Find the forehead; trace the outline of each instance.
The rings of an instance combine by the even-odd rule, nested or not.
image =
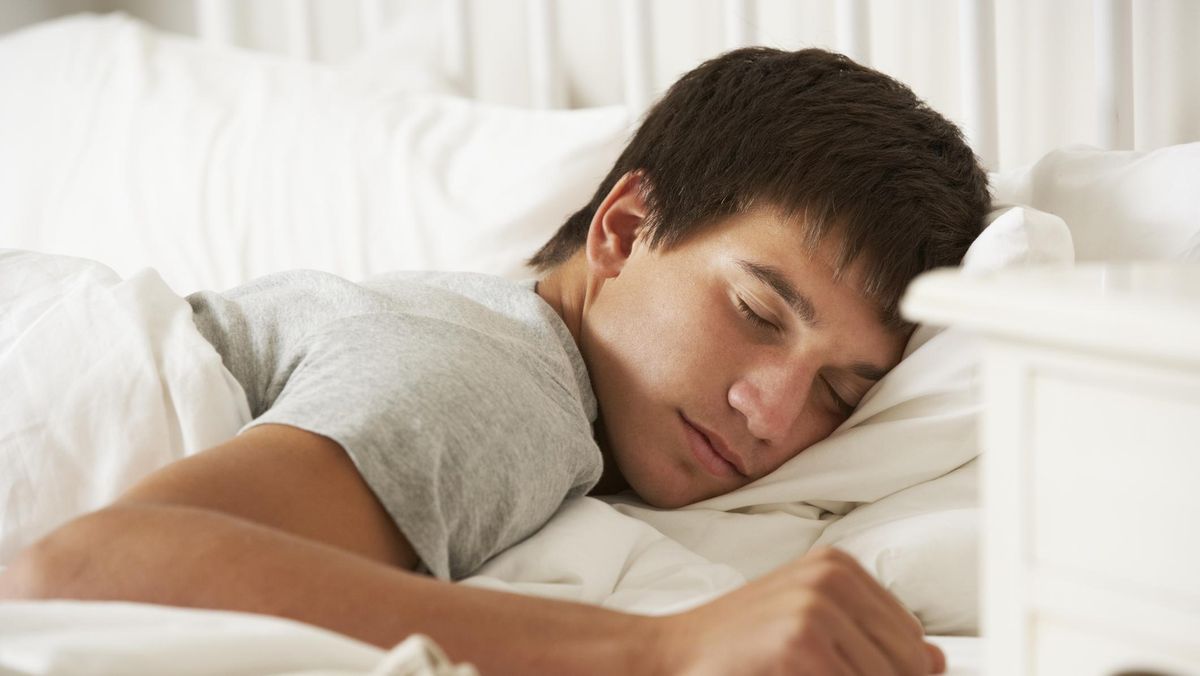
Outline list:
[[[810,327],[849,333],[872,346],[872,352],[891,351],[897,341],[904,342],[905,334],[886,328],[879,305],[865,295],[865,265],[861,259],[853,260],[841,270],[837,265],[841,241],[836,235],[828,235],[813,243],[802,223],[781,217],[767,208],[737,214],[713,225],[694,237],[691,252],[698,259],[690,262],[751,288],[764,300],[768,299],[782,311],[788,312]]]
[[[739,213],[714,224],[693,238],[693,242],[701,254],[725,253],[729,263],[738,270],[765,282],[772,278],[781,283],[796,282],[806,279],[812,284],[837,287],[844,292],[855,293],[864,304],[870,304],[867,296],[862,290],[866,288],[863,261],[859,258],[840,268],[838,262],[842,239],[836,234],[827,234],[815,240],[803,222],[778,215],[774,210],[759,208]]]

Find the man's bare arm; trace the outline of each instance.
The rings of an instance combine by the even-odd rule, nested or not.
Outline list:
[[[34,566],[22,572],[20,559],[9,573],[23,577],[24,596],[97,600],[122,600],[270,614],[315,624],[388,649],[415,631],[431,635],[453,660],[474,662],[484,673],[633,673],[641,642],[649,635],[637,627],[648,619],[598,608],[449,584],[241,519],[205,509],[158,505],[117,505],[78,519],[25,555]]]
[[[806,557],[711,603],[686,613],[663,617],[632,615],[597,607],[449,584],[410,572],[417,557],[338,445],[327,439],[285,426],[260,426],[218,447],[155,472],[112,506],[70,522],[21,554],[0,578],[0,597],[125,600],[273,614],[321,626],[388,648],[415,631],[432,636],[454,661],[471,661],[485,673],[639,674],[712,673],[822,673],[923,674],[942,663],[940,653],[923,643],[919,625],[849,557],[833,551]]]

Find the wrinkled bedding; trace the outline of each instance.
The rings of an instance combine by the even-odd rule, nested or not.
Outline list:
[[[193,327],[187,302],[172,291],[152,269],[123,278],[95,261],[16,250],[0,250],[0,378],[13,389],[0,413],[0,565],[6,564],[18,550],[72,517],[107,504],[140,477],[155,468],[229,438],[249,417],[244,395],[215,352]],[[317,641],[312,627],[260,616],[126,604],[56,602],[0,604],[0,667],[24,673],[51,673],[75,659],[109,660],[120,673],[153,673],[156,665],[189,655],[210,638],[231,648],[220,655],[221,671],[230,674],[239,659],[262,667],[265,653],[304,656],[350,673],[368,673],[387,655],[327,632]],[[709,558],[665,535],[652,519],[644,519],[629,498],[614,500],[615,506],[592,497],[566,502],[543,530],[487,563],[464,584],[599,604],[632,612],[659,614],[684,610],[743,584],[751,577],[734,565]],[[738,532],[770,535],[774,518],[739,514]],[[260,628],[279,645],[306,646],[300,652],[253,649]],[[831,519],[804,513],[816,538]],[[714,518],[711,508],[692,512],[693,525]],[[274,659],[272,669],[291,669],[301,662]],[[164,613],[171,615],[168,624],[153,619]],[[164,641],[145,640],[162,634]]]
[[[111,674],[115,676],[212,676],[260,676],[264,674],[319,676],[473,676],[465,663],[453,664],[429,638],[414,634],[388,652],[310,625],[263,615],[126,603],[61,602],[0,603],[0,672],[7,674]],[[980,638],[931,636],[947,655],[950,676],[971,676],[979,673]]]

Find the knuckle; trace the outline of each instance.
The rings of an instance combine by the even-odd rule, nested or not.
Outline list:
[[[800,591],[799,595],[795,603],[796,617],[803,619],[805,621],[818,616],[824,612],[824,606],[827,601],[824,595],[820,589],[805,589]]]
[[[907,605],[903,605],[906,615],[908,619],[908,623],[915,635],[923,637],[925,632],[924,624],[920,617],[911,609]]]
[[[850,573],[843,564],[835,561],[822,561],[815,567],[814,574],[814,578],[819,585],[824,588],[839,588],[848,582],[850,578]]]
[[[808,654],[817,650],[820,646],[822,641],[815,623],[806,618],[797,618],[790,629],[786,641],[788,652]]]
[[[805,645],[816,636],[821,627],[820,620],[823,614],[824,601],[821,595],[807,591],[802,591],[794,602],[792,612],[788,614],[784,626],[788,643],[796,643],[800,645]]]
[[[860,570],[865,571],[859,561],[850,553],[842,549],[834,547],[830,547],[826,555],[827,559],[845,568],[850,571]]]
[[[806,617],[811,617],[814,612],[816,605],[820,601],[814,591],[803,588],[799,588],[794,595],[790,617],[796,618],[797,622],[804,622]]]
[[[810,558],[811,567],[820,570],[827,570],[831,569],[851,574],[859,565],[856,559],[844,551],[830,546],[810,551]]]
[[[844,554],[839,549],[829,546],[823,546],[810,550],[809,556],[818,561],[831,561],[836,560]]]

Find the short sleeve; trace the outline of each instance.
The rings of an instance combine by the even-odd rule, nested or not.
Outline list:
[[[424,567],[439,579],[454,580],[468,576],[488,559],[532,534],[552,516],[565,499],[585,494],[599,480],[602,464],[586,413],[557,376],[546,371],[529,343],[431,317],[390,313],[378,313],[341,318],[310,333],[285,358],[290,368],[281,391],[265,412],[243,429],[266,423],[287,424],[334,439],[348,453],[365,480],[417,552]]]

